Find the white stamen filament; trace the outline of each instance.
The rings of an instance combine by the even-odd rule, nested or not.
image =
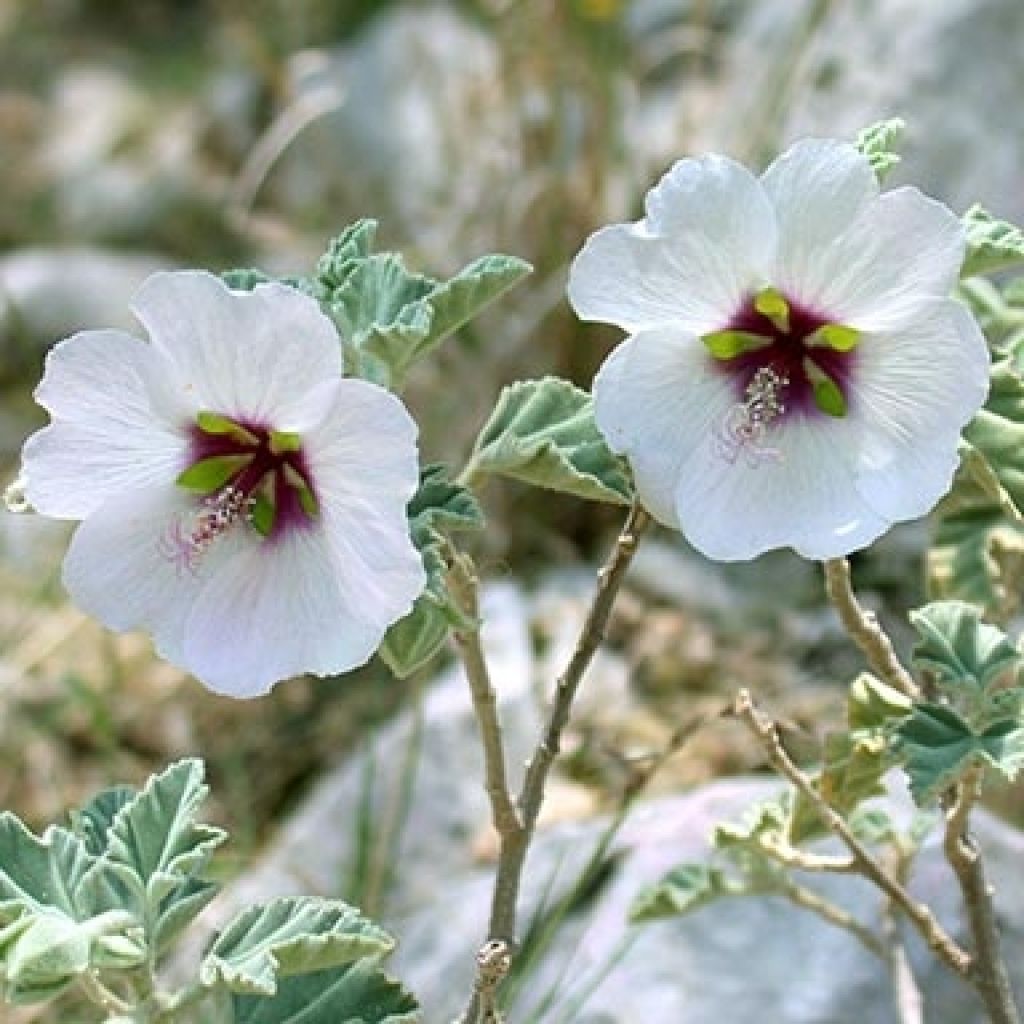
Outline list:
[[[781,396],[789,383],[789,378],[770,367],[760,367],[745,388],[745,400],[732,406],[715,429],[715,453],[731,464],[743,454],[751,466],[760,466],[764,461],[779,460],[783,457],[779,450],[763,444],[769,425],[784,414],[786,408]]]
[[[177,565],[179,571],[197,572],[202,558],[214,542],[228,531],[240,520],[250,515],[254,502],[254,497],[229,484],[219,492],[204,499],[194,512],[176,517],[160,539],[159,548],[161,556]]]

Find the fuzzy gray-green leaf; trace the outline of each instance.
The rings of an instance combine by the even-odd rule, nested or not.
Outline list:
[[[681,916],[692,912],[720,898],[737,894],[743,889],[728,878],[722,870],[702,864],[684,864],[674,869],[658,883],[641,891],[636,898],[630,911],[630,919],[634,922],[643,922]]]
[[[106,852],[108,845],[108,831],[118,811],[137,796],[137,791],[133,787],[121,785],[109,788],[98,793],[79,811],[72,813],[72,820],[74,831],[82,840],[87,850],[96,857]]]
[[[588,393],[561,379],[549,377],[538,380],[520,382],[504,389],[492,414],[477,440],[470,462],[473,476],[492,475],[507,476],[532,485],[604,502],[627,505],[632,499],[632,486],[622,463],[609,449],[594,420],[592,398]]]
[[[416,354],[421,355],[438,344],[480,313],[483,309],[521,281],[533,270],[530,264],[516,257],[503,254],[488,254],[474,261],[449,280],[438,285],[425,299],[433,313],[429,334]]]
[[[389,628],[379,651],[381,657],[397,677],[404,678],[429,662],[443,646],[450,626],[458,619],[458,613],[449,598],[445,578],[447,567],[442,550],[443,532],[481,529],[484,524],[484,516],[473,494],[466,488],[450,480],[443,464],[430,464],[422,469],[419,489],[407,507],[411,536],[422,556],[427,577],[426,589],[416,602],[411,612]]]
[[[898,150],[905,130],[905,122],[898,117],[877,122],[862,130],[857,136],[856,146],[868,159],[879,181],[884,180],[887,175],[901,160]]]
[[[338,968],[286,978],[272,997],[237,995],[233,998],[234,1024],[416,1024],[421,1020],[417,1001],[405,988],[370,962],[365,961]]]
[[[941,601],[932,603],[910,613],[910,621],[920,637],[913,654],[915,664],[932,675],[938,685],[955,698],[971,698],[982,693],[998,682],[1016,682],[1022,667],[1021,654],[1001,629],[982,621],[978,607],[959,601]]]
[[[992,766],[1007,780],[1013,780],[1024,760],[1024,729],[1014,722],[1006,721],[995,724],[981,732],[974,732],[965,720],[951,708],[933,704],[918,704],[913,714],[897,730],[899,754],[909,778],[911,791],[917,804],[924,804],[957,782],[969,768],[979,764]]]
[[[273,995],[281,978],[341,966],[366,957],[381,957],[394,947],[394,939],[354,908],[339,901],[284,898],[266,905],[249,907],[236,917],[218,937],[200,969],[202,982],[209,987],[221,982],[234,992],[242,994]]]
[[[995,217],[979,204],[975,204],[967,210],[962,219],[967,236],[967,251],[961,271],[961,277],[967,278],[975,275],[995,272],[1024,263],[1024,233],[1019,227]]]
[[[196,822],[196,815],[209,789],[203,782],[204,768],[199,759],[186,759],[171,766],[159,775],[152,777],[138,794],[118,811],[109,829],[109,861],[134,873],[143,882],[151,908],[155,913],[166,896],[178,887],[182,881],[201,872],[213,850],[228,838],[223,830]]]

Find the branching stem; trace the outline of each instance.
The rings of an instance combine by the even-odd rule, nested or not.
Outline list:
[[[967,917],[975,949],[970,965],[968,976],[983,1002],[993,1024],[1020,1024],[1020,1017],[1016,1006],[1003,955],[989,886],[987,882],[981,852],[968,830],[971,810],[979,795],[982,775],[980,768],[974,768],[967,773],[947,806],[944,845],[945,856],[957,877],[964,899]]]
[[[777,772],[796,787],[814,808],[823,822],[847,847],[861,875],[873,882],[911,922],[938,957],[960,976],[969,979],[971,971],[971,958],[942,927],[928,908],[914,900],[904,886],[879,863],[855,836],[847,823],[820,794],[808,776],[791,760],[780,741],[775,724],[755,707],[748,692],[740,691],[735,704],[736,715],[750,730],[762,747],[768,759]]]
[[[517,909],[523,869],[543,800],[549,772],[561,748],[561,741],[578,688],[604,636],[610,613],[643,531],[651,521],[640,505],[634,503],[606,564],[598,573],[597,589],[567,667],[557,681],[553,703],[543,733],[527,766],[522,789],[514,805],[510,800],[496,702],[476,629],[457,632],[456,640],[470,684],[484,748],[486,781],[495,827],[499,836],[499,852],[486,949],[498,942],[514,954]],[[493,1004],[494,987],[480,986],[479,982],[465,1014],[460,1018],[461,1024],[482,1024],[500,1019]],[[476,599],[476,580],[457,556],[450,576],[465,612],[472,614]]]
[[[883,960],[887,959],[887,951],[883,942],[849,912],[826,899],[816,892],[788,879],[783,883],[782,894],[794,904],[816,914],[831,924],[851,933],[873,955]]]

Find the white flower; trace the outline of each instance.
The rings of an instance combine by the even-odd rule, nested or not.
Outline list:
[[[338,334],[313,300],[284,285],[262,284],[251,293],[236,293],[205,272],[155,274],[142,286],[134,307],[151,343],[114,331],[84,331],[53,349],[35,397],[50,413],[52,423],[27,440],[22,458],[27,499],[41,514],[80,521],[64,564],[64,582],[75,603],[113,629],[149,629],[161,656],[190,671],[214,691],[241,698],[264,693],[277,681],[306,671],[320,675],[344,672],[365,662],[377,648],[387,627],[407,612],[426,583],[420,557],[410,539],[405,509],[418,484],[416,427],[398,399],[368,382],[343,378]]]
[[[601,367],[594,384],[596,421],[613,449],[629,458],[641,500],[661,522],[680,529],[697,549],[717,560],[741,560],[786,545],[814,560],[837,557],[867,545],[894,523],[924,515],[948,489],[956,467],[959,432],[986,399],[990,363],[980,330],[963,306],[949,297],[961,267],[965,243],[962,226],[945,206],[908,187],[881,194],[867,158],[842,142],[805,139],[775,161],[759,179],[730,159],[716,156],[679,161],[647,196],[644,220],[604,228],[591,237],[572,265],[569,298],[581,318],[617,324],[631,335]]]

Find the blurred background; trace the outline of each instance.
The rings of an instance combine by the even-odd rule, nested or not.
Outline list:
[[[155,268],[257,266],[274,273],[307,272],[331,235],[359,216],[381,221],[381,247],[401,249],[411,265],[441,277],[486,251],[508,251],[534,263],[536,274],[415,374],[407,397],[422,425],[425,457],[458,465],[503,384],[551,371],[587,385],[617,332],[576,323],[563,298],[567,265],[589,231],[637,215],[644,192],[676,157],[714,149],[759,166],[804,133],[846,136],[885,116],[907,120],[906,158],[891,180],[915,183],[961,210],[977,199],[1008,220],[1024,220],[1024,4],[1017,0],[467,0],[0,0],[0,474],[11,477],[23,437],[45,420],[30,398],[47,346],[76,329],[131,325],[129,298]],[[228,868],[247,861],[317,776],[406,701],[412,684],[398,684],[377,664],[348,679],[284,684],[267,700],[243,705],[213,697],[176,670],[153,661],[146,638],[109,636],[65,603],[58,581],[65,529],[5,513],[0,520],[0,801],[38,827],[96,788],[116,780],[135,782],[176,755],[199,753],[209,762],[217,817],[234,831]],[[681,714],[715,708],[740,682],[759,686],[797,721],[828,722],[857,663],[823,605],[815,569],[783,554],[725,571],[702,562],[676,539],[662,536],[641,577],[660,604],[641,634],[639,598],[625,600],[612,640],[631,668],[625,707],[598,748],[661,742]],[[476,550],[487,577],[529,582],[598,558],[618,513],[509,486],[485,494],[492,526]],[[858,580],[878,605],[900,608],[920,601],[924,524],[896,531],[857,565]],[[692,784],[759,765],[738,734],[719,731],[693,743],[661,785]],[[596,808],[607,801],[608,777],[583,728],[576,746],[579,780]],[[530,621],[539,645],[547,628],[540,612]]]

